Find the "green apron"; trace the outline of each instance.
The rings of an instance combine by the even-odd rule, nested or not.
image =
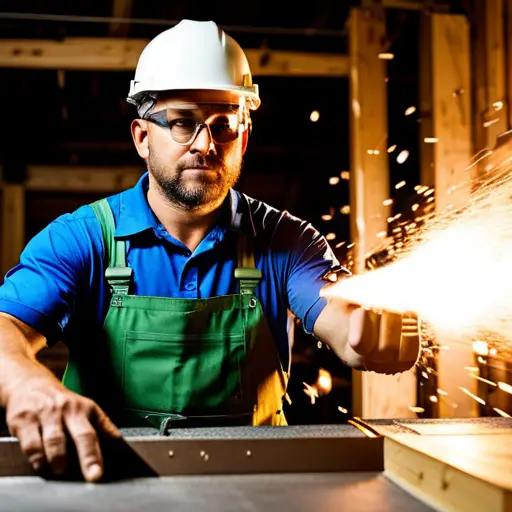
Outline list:
[[[159,428],[162,424],[181,426],[253,425],[286,425],[282,404],[287,385],[287,374],[283,371],[275,344],[255,291],[262,274],[255,266],[251,239],[241,235],[238,244],[239,258],[234,277],[239,282],[239,293],[205,299],[188,299],[131,295],[133,269],[127,266],[125,241],[114,239],[115,223],[106,199],[90,204],[101,224],[109,261],[105,276],[111,288],[110,304],[103,326],[103,339],[70,346],[70,356],[63,381],[69,389],[95,400],[119,426],[153,426]]]

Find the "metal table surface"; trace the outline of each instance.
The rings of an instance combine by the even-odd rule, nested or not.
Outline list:
[[[175,510],[186,512],[207,508],[208,512],[313,511],[325,512],[380,511],[424,512],[432,509],[402,490],[383,475],[382,439],[372,439],[352,425],[311,425],[288,427],[242,427],[195,429],[172,429],[163,437],[155,429],[121,429],[125,441],[112,452],[104,451],[105,461],[110,460],[115,468],[128,468],[130,473],[98,484],[88,484],[75,479],[49,480],[34,476],[19,448],[16,439],[0,439],[0,488],[0,512],[5,511],[135,511],[150,507],[152,512]],[[144,463],[156,470],[147,474]],[[208,461],[200,454],[205,452],[210,454]],[[170,448],[174,456],[169,457]]]
[[[425,512],[434,510],[412,497],[378,472],[345,472],[341,473],[322,473],[183,476],[134,479],[106,484],[87,484],[75,482],[46,481],[38,477],[0,477],[0,511],[19,512],[45,512],[92,511],[107,510],[112,512],[150,510],[154,512],[175,510],[181,512],[204,510],[211,512],[281,512],[285,511],[304,512],[316,511],[321,512]]]

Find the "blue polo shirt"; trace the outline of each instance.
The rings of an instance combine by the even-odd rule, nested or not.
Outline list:
[[[182,243],[168,233],[153,213],[147,201],[148,177],[146,172],[133,188],[107,198],[113,212],[116,224],[115,236],[126,240],[127,262],[134,270],[134,295],[186,298],[205,298],[237,292],[237,283],[233,276],[237,261],[237,242],[241,235],[254,237],[256,267],[262,271],[263,279],[258,286],[257,293],[270,326],[284,368],[290,368],[290,348],[287,333],[287,308],[302,321],[307,332],[311,333],[315,322],[326,303],[318,294],[325,283],[321,277],[332,266],[338,263],[325,238],[307,222],[234,190],[227,195],[220,221],[205,237],[193,253]],[[109,305],[109,289],[104,277],[107,260],[100,224],[90,206],[84,205],[74,212],[57,218],[31,240],[22,253],[19,264],[8,272],[0,289],[0,310],[18,318],[45,336],[49,345],[61,340],[67,343],[87,343],[101,327]]]

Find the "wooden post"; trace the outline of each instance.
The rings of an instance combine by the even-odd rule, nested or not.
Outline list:
[[[432,14],[430,20],[430,34],[432,118],[432,136],[439,141],[433,145],[433,175],[436,194],[436,211],[441,213],[451,206],[454,208],[466,206],[469,196],[470,190],[470,177],[466,169],[473,153],[472,148],[471,125],[473,117],[471,112],[470,55],[469,27],[466,18],[460,15]],[[471,379],[464,367],[473,366],[474,362],[471,343],[466,340],[438,338],[437,343],[449,346],[449,350],[439,351],[438,370],[438,387],[449,394],[440,398],[439,407],[440,417],[470,417],[476,415],[477,403],[461,391],[459,385],[476,394],[476,379]]]
[[[7,271],[17,264],[21,253],[25,244],[25,195],[24,186],[21,184],[4,183],[2,186],[2,227],[1,238],[2,242],[1,253],[1,266],[2,280]]]
[[[114,0],[112,8],[112,18],[128,18],[131,16],[133,8],[133,0]],[[130,27],[129,23],[123,23],[113,22],[109,27],[109,35],[116,37],[126,37],[128,33]]]
[[[420,116],[420,176],[421,184],[431,187],[435,186],[434,169],[434,156],[433,145],[424,143],[425,138],[429,137],[433,137],[433,119],[432,88],[433,84],[432,80],[432,46],[431,23],[431,15],[423,12],[420,16],[420,31],[419,92]]]
[[[355,245],[354,267],[357,273],[364,269],[365,257],[379,243],[378,232],[387,231],[388,207],[382,204],[389,196],[389,177],[387,143],[387,118],[386,71],[385,61],[379,59],[379,54],[385,51],[385,27],[384,12],[378,8],[368,11],[358,8],[352,8],[349,19],[350,63],[350,104],[351,169],[350,192],[351,214],[351,237]],[[414,417],[409,407],[416,404],[416,377],[413,371],[395,376],[389,376],[372,373],[353,371],[353,414],[366,418]]]
[[[476,153],[482,149],[494,147],[497,136],[508,129],[508,116],[509,106],[507,101],[506,84],[506,72],[510,73],[510,69],[505,69],[505,56],[506,52],[504,15],[505,11],[504,0],[487,0],[483,2],[475,2],[475,16],[476,22],[473,35],[473,77],[475,114],[474,119],[474,141],[473,152]]]
[[[512,129],[512,65],[510,65],[512,57],[512,0],[506,0],[504,8],[504,15],[505,47],[505,64],[506,62],[505,70],[506,96],[508,111],[508,129]]]

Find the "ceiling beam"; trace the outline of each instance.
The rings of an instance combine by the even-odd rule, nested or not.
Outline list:
[[[116,19],[123,18],[129,18],[132,16],[133,4],[133,0],[113,0],[112,13],[112,17]],[[120,37],[126,37],[128,33],[130,25],[129,23],[121,23],[114,21],[109,25],[109,36]]]
[[[95,38],[70,38],[62,41],[9,39],[0,40],[0,68],[16,68],[82,70],[125,71],[130,71],[135,69],[139,55],[149,41],[141,39]],[[349,75],[349,59],[347,55],[337,54],[297,52],[255,49],[244,49],[254,76],[291,76],[344,77]]]

